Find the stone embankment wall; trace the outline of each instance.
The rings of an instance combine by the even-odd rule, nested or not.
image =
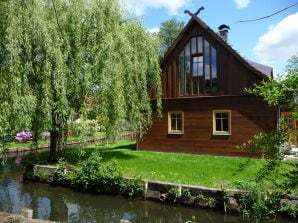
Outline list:
[[[240,207],[239,200],[244,191],[227,189],[220,189],[210,188],[199,186],[186,185],[155,181],[143,180],[144,188],[144,192],[143,197],[146,199],[154,200],[167,203],[178,203],[196,207],[209,208],[217,210],[223,210],[226,212],[240,212]],[[37,165],[33,166],[33,173],[25,172],[24,177],[25,179],[37,181],[47,183],[52,183],[54,174],[57,168],[53,166]],[[281,201],[298,207],[298,196],[290,195],[286,195]],[[127,180],[131,180],[128,177]]]

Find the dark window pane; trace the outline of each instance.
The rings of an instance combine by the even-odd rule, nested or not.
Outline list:
[[[198,71],[199,71],[198,67],[199,69],[198,64],[199,63],[193,63],[193,70],[192,74],[194,74],[191,76],[198,76],[199,75]]]
[[[202,45],[203,38],[201,37],[197,37],[198,43],[198,53],[202,53],[203,51],[203,43]]]
[[[193,94],[198,94],[198,77],[194,77],[192,78],[193,90]]]
[[[176,115],[176,119],[182,119],[182,115],[183,114],[179,113],[174,114]]]
[[[216,49],[212,47],[211,48],[211,76],[212,80],[211,87],[212,92],[216,92],[217,90],[217,60]]]
[[[190,94],[191,92],[191,80],[190,63],[190,43],[188,43],[185,48],[185,64],[186,68],[185,66],[186,71],[185,69],[186,77],[186,94]]]
[[[177,119],[177,129],[176,130],[182,131],[182,119]]]
[[[184,88],[185,84],[184,73],[184,52],[183,50],[180,54],[179,59],[179,84],[180,82],[179,89],[179,93],[180,95],[184,95]]]
[[[227,119],[222,119],[222,131],[227,131],[228,133],[229,129],[229,120]]]
[[[205,81],[206,79],[205,86],[205,91],[208,92],[210,91],[210,86],[211,88],[210,83],[211,77],[210,66],[211,68],[210,63],[210,46],[209,42],[205,40],[204,43],[204,67]]]
[[[171,129],[173,132],[176,128],[176,126],[175,119],[172,119],[171,122]]]
[[[221,119],[216,119],[216,131],[221,131],[222,127],[221,123]]]
[[[216,49],[212,47],[211,48],[211,56],[212,72],[212,78],[217,78],[217,60]]]
[[[204,87],[205,81],[203,76],[199,76],[199,93],[202,94],[204,93]]]
[[[191,53],[193,54],[197,53],[197,46],[196,41],[197,43],[196,39],[198,38],[194,37],[191,39]]]
[[[220,119],[221,117],[221,112],[220,114],[219,112],[215,114],[216,119]]]
[[[228,119],[228,113],[226,112],[222,112],[224,113],[221,113],[222,118],[227,119]]]
[[[216,112],[215,115],[215,131],[224,132],[229,132],[229,127],[230,129],[229,123],[230,119],[229,114],[229,112]]]
[[[203,63],[199,63],[198,67],[199,65],[198,70],[198,74],[199,76],[203,76]]]

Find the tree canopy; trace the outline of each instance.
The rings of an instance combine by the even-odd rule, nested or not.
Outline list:
[[[161,56],[169,49],[176,39],[184,27],[184,22],[182,21],[178,21],[178,20],[174,18],[169,20],[168,20],[161,23],[161,27],[159,32],[158,35],[160,39],[162,44],[161,47]]]
[[[33,130],[36,136],[40,131],[51,130],[51,158],[56,159],[63,154],[68,127],[68,122],[73,114],[84,119],[92,110],[93,117],[98,119],[103,129],[110,135],[115,135],[121,129],[123,121],[129,122],[132,129],[141,134],[151,123],[151,108],[149,92],[154,92],[156,96],[158,111],[161,107],[161,87],[159,61],[156,42],[143,28],[137,21],[125,20],[125,13],[121,8],[117,0],[77,0],[73,1],[59,0],[6,0],[5,4],[0,4],[1,21],[0,26],[1,41],[0,50],[0,123],[0,134],[7,133],[14,133],[21,130]]]

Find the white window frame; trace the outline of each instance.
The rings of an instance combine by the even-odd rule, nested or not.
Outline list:
[[[180,111],[169,111],[168,114],[168,134],[184,134],[184,112]],[[174,114],[181,114],[182,124],[181,122],[182,127],[181,125],[181,130],[174,129],[174,130],[170,127],[172,127],[172,122],[171,115]]]
[[[213,110],[213,135],[231,135],[231,110]],[[228,113],[228,131],[216,131],[216,114],[219,113]]]

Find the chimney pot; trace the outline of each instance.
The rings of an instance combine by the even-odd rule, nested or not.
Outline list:
[[[224,24],[223,24],[218,27],[219,31],[219,36],[226,42],[228,42],[228,33],[230,29],[230,27]]]

